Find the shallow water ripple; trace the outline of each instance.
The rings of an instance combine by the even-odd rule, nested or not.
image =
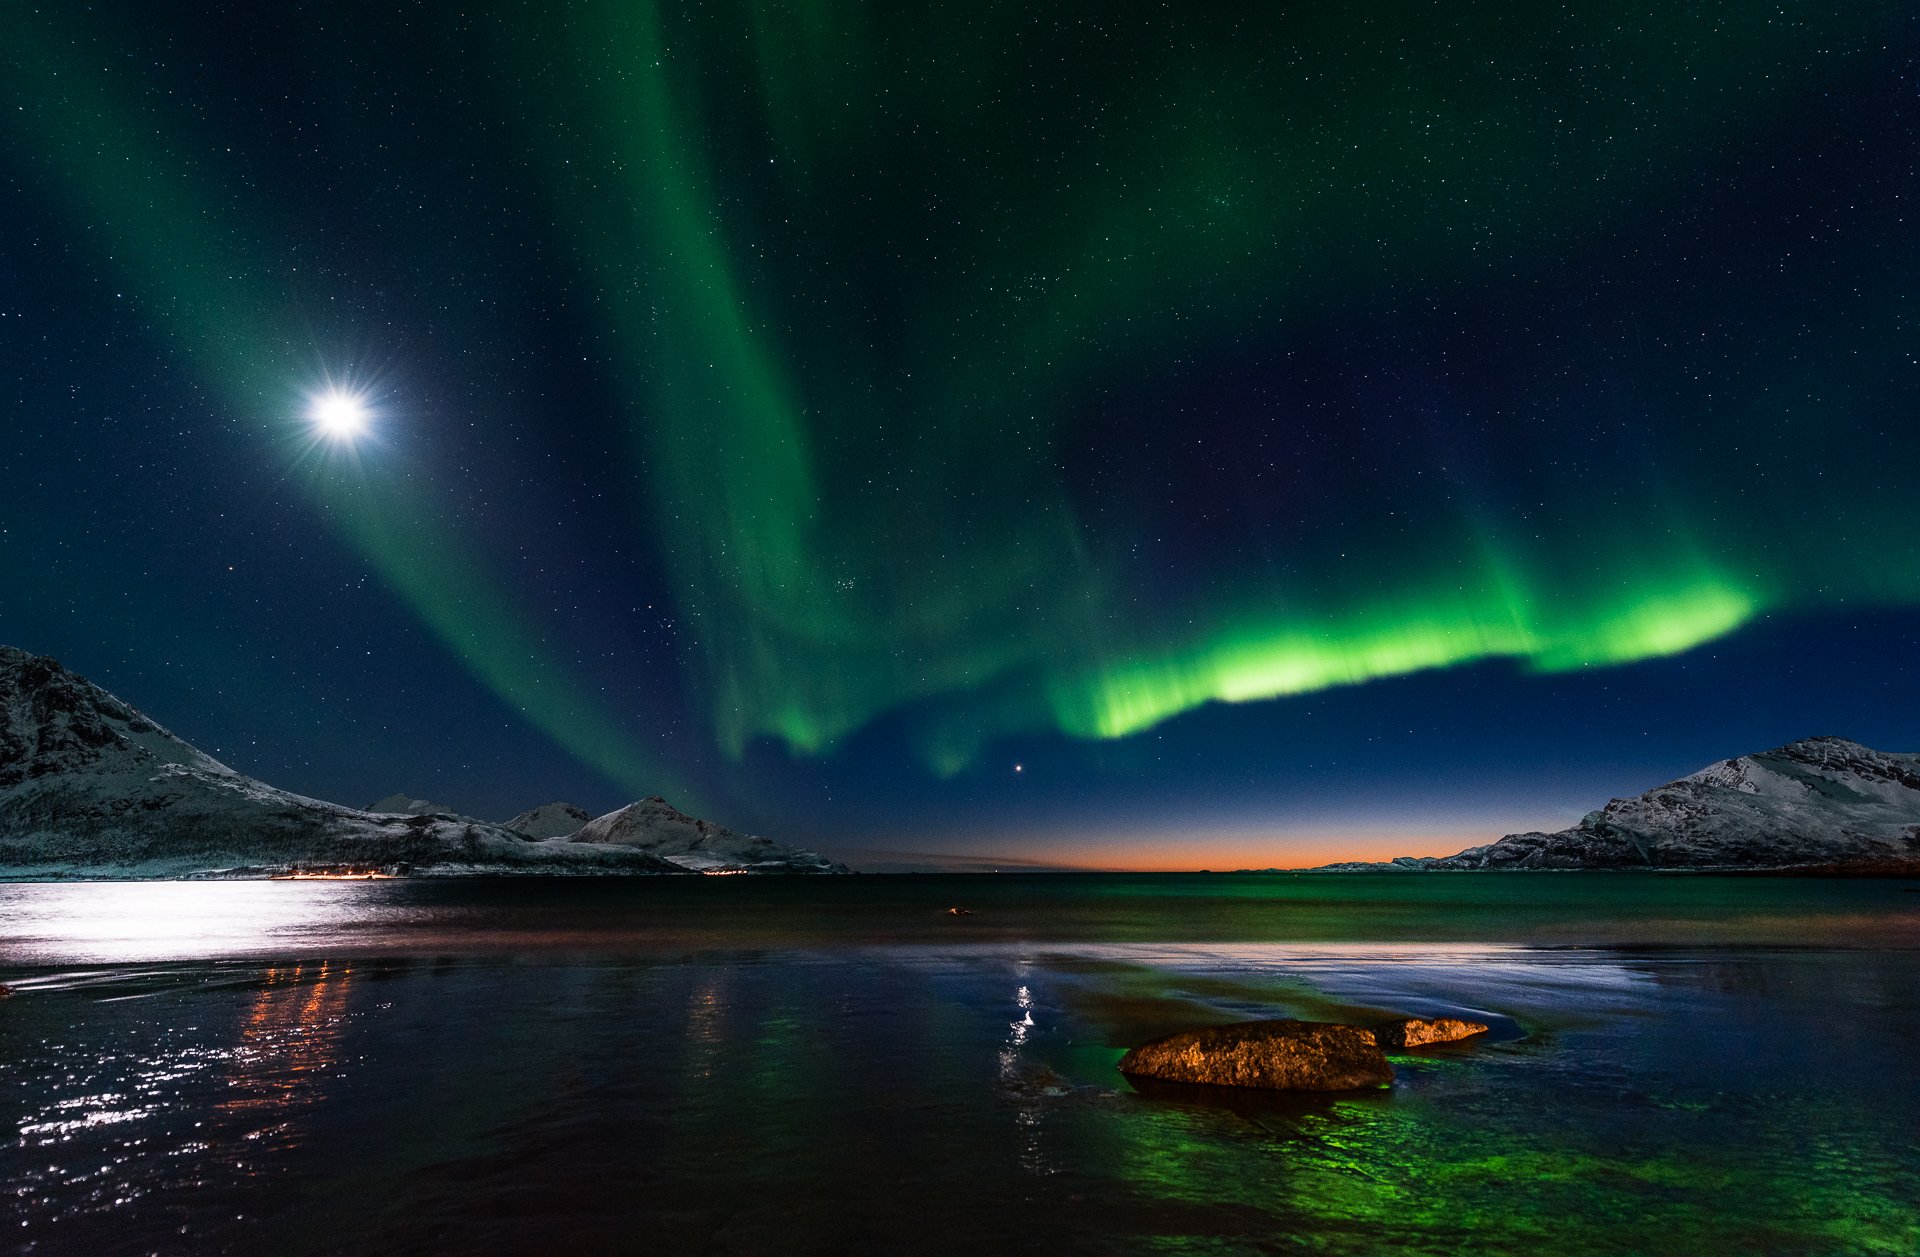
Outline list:
[[[210,926],[209,957],[108,964],[70,954],[0,969],[17,996],[0,1004],[0,1175],[21,1252],[251,1254],[664,1251],[726,1254],[920,1252],[928,1242],[997,1253],[1319,1252],[1912,1253],[1920,1244],[1920,1095],[1901,1084],[1920,1025],[1916,954],[1888,947],[1531,945],[1521,940],[1219,940],[1216,921],[1142,940],[1142,884],[1128,883],[1117,925],[1019,938],[906,926],[896,941],[822,939],[820,914],[846,906],[847,888],[751,893],[754,915],[694,931],[642,888],[557,899],[548,888],[425,889],[340,897],[337,923],[303,896],[297,948],[255,956],[256,943],[293,936],[240,914]],[[1136,1094],[1113,1070],[1125,1047],[1172,1029],[1261,1015],[1359,1019],[1401,1014],[1478,1016],[1495,1027],[1483,1042],[1399,1056],[1392,1091],[1344,1096]],[[44,954],[61,921],[105,918],[69,886],[38,925],[16,897],[0,916]],[[852,918],[880,919],[953,894],[881,882]],[[1187,884],[1145,910],[1170,922],[1196,910]],[[1093,919],[1082,883],[1063,885],[1063,912]],[[1833,890],[1809,891],[1808,917],[1832,919]],[[131,926],[104,944],[114,957],[139,949]],[[1025,886],[1018,911],[1039,911],[1045,887]],[[162,952],[184,936],[170,923],[153,936]],[[1570,896],[1589,913],[1599,889],[1574,886]],[[102,948],[98,930],[70,950]]]

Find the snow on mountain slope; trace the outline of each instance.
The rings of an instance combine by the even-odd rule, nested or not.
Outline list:
[[[227,869],[309,864],[409,864],[474,871],[585,872],[683,872],[645,851],[535,842],[500,826],[428,816],[377,815],[281,791],[230,769],[183,741],[114,696],[46,658],[0,646],[0,877],[164,877]]]
[[[460,813],[446,805],[424,799],[417,799],[398,792],[369,804],[363,811],[374,814],[390,814],[420,816],[430,815],[451,817],[456,820],[480,823],[477,819]]]
[[[583,809],[566,802],[553,802],[529,810],[504,823],[506,827],[537,839],[570,838],[593,818]]]
[[[1880,752],[1838,737],[1814,737],[1765,752],[1722,761],[1631,799],[1616,799],[1563,831],[1520,833],[1446,857],[1403,857],[1386,865],[1333,866],[1443,869],[1754,868],[1920,859],[1920,755]]]
[[[741,834],[718,825],[682,814],[659,796],[651,796],[587,823],[572,838],[578,844],[609,844],[648,851],[686,869],[702,872],[846,872],[845,868],[809,851],[784,846],[762,837]]]

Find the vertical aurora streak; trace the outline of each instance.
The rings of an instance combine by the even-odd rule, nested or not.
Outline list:
[[[1103,529],[1061,465],[1088,400],[1125,387],[1140,365],[1178,371],[1213,341],[1269,338],[1284,353],[1288,318],[1358,298],[1397,304],[1379,277],[1424,271],[1442,293],[1492,253],[1579,251],[1614,218],[1639,214],[1706,151],[1745,125],[1729,92],[1790,51],[1794,25],[1687,12],[1656,23],[1503,32],[1490,12],[1466,23],[1505,58],[1463,65],[1460,90],[1389,74],[1395,39],[1355,48],[1387,91],[1371,101],[1272,71],[1267,46],[1201,40],[1186,64],[1122,63],[1140,79],[1093,84],[1115,126],[1074,130],[1089,88],[1049,61],[1074,24],[888,17],[860,4],[738,5],[745,45],[674,5],[598,6],[500,33],[519,53],[525,99],[555,105],[560,80],[590,84],[591,113],[540,116],[527,141],[551,160],[558,212],[588,228],[581,282],[608,302],[625,344],[636,456],[685,605],[704,627],[694,692],[709,694],[715,736],[730,753],[761,736],[813,753],[885,712],[911,709],[932,767],[955,772],[997,733],[1046,725],[1080,738],[1123,737],[1209,701],[1254,701],[1495,657],[1547,673],[1680,653],[1768,613],[1861,595],[1910,604],[1920,593],[1911,543],[1849,571],[1827,542],[1759,554],[1724,468],[1673,459],[1546,476],[1518,490],[1558,500],[1514,510],[1512,476],[1482,491],[1456,480],[1352,477],[1332,537],[1285,556],[1285,575],[1245,561],[1265,544],[1257,527],[1170,580],[1130,559],[1131,532],[1158,507],[1128,502],[1137,519]],[[1582,103],[1586,117],[1513,126],[1509,100],[1569,43],[1638,41],[1612,56],[1634,79]],[[1665,98],[1664,129],[1624,161],[1609,156],[1635,93]],[[1025,145],[992,130],[980,102],[998,92],[1068,117],[1028,116]],[[1902,536],[1896,501],[1854,501],[1834,534]],[[1748,108],[1763,113],[1804,85],[1785,74]],[[914,175],[909,191],[876,189],[880,163]],[[1588,434],[1547,431],[1514,444],[1553,448]],[[1145,43],[1170,33],[1148,18],[1130,32]],[[940,264],[912,270],[912,235]],[[1435,143],[1435,125],[1472,138]]]
[[[1135,13],[1104,6],[934,8],[733,0],[711,9],[663,3],[478,6],[486,89],[469,106],[499,119],[500,171],[526,172],[569,291],[610,353],[590,367],[619,401],[626,482],[695,644],[670,688],[691,696],[700,741],[727,759],[764,740],[812,756],[881,721],[897,721],[935,773],[955,774],[1009,734],[1121,739],[1210,702],[1256,702],[1488,659],[1545,674],[1678,654],[1769,616],[1838,607],[1920,605],[1912,443],[1889,440],[1911,389],[1857,364],[1898,360],[1916,261],[1884,252],[1898,209],[1876,201],[1866,228],[1757,226],[1733,253],[1712,254],[1713,234],[1770,175],[1770,129],[1828,89],[1808,41],[1871,48],[1902,7],[1789,5],[1778,12],[1602,5],[1582,14],[1524,15],[1498,5],[1396,15]],[[23,16],[10,49],[14,170],[82,223],[230,407],[264,413],[297,379],[298,309],[325,298],[323,278],[287,276],[274,197],[184,154],[190,129],[158,130],[78,52],[79,22]],[[673,770],[557,651],[425,465],[405,477],[371,462],[362,475],[315,478],[322,511],[476,679],[582,761],[629,787],[673,788]],[[1836,283],[1798,282],[1809,231]],[[1641,232],[1645,221],[1695,225],[1694,238]]]
[[[288,431],[313,368],[295,347],[300,293],[267,247],[226,213],[173,152],[188,145],[184,136],[137,142],[133,108],[85,61],[67,50],[82,37],[17,13],[6,64],[20,99],[33,102],[8,115],[24,137],[68,136],[68,142],[44,154],[41,173],[51,193],[64,196],[99,234],[108,261],[141,289],[161,296],[150,306],[173,342],[184,348],[211,389],[238,413],[255,415],[264,438],[278,438]],[[637,794],[670,790],[692,807],[698,798],[554,658],[489,566],[449,524],[451,494],[402,468],[308,450],[312,501],[471,674],[529,723],[605,776]]]

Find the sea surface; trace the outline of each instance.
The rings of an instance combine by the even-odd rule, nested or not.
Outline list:
[[[0,1251],[89,1254],[1542,1253],[1920,1253],[1920,882],[1513,873],[1402,875],[1071,875],[330,882],[193,882],[0,885],[0,1139]],[[1358,1020],[1408,1014],[1467,1016],[1494,1026],[1484,1041],[1398,1056],[1391,1091],[1317,1098],[1190,1092],[1138,1094],[1113,1068],[1127,1046],[1189,1026],[1273,1015]]]

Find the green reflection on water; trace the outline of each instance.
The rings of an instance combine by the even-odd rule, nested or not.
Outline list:
[[[1474,983],[1507,1012],[1560,1026],[1547,1037],[1393,1056],[1400,1080],[1391,1094],[1321,1098],[1203,1089],[1123,1097],[1111,1107],[1087,1106],[1063,1139],[1096,1181],[1089,1189],[1153,1251],[1486,1252],[1623,1253],[1914,1253],[1920,1249],[1920,1145],[1873,1095],[1878,1069],[1862,1071],[1846,1058],[1881,1033],[1862,1008],[1906,1009],[1913,993],[1898,962],[1800,956],[1680,964],[1626,959],[1617,972],[1632,983],[1607,996],[1584,976],[1526,991],[1469,959]],[[1103,959],[1056,962],[1072,1019],[1110,1044],[1136,1042],[1172,1019],[1200,1025],[1250,1015],[1314,1015],[1311,975],[1194,973]],[[1102,1053],[1080,1047],[1063,1056],[1089,1085],[1114,1085],[1112,1046]],[[1705,1066],[1673,1063],[1687,1043],[1676,1016],[1715,1028],[1694,1040]],[[1590,1009],[1550,1008],[1553,991]],[[1829,1047],[1798,1068],[1811,1041]],[[1334,994],[1318,995],[1323,1008],[1344,1006]]]
[[[1124,1148],[1110,1165],[1116,1188],[1145,1200],[1206,1207],[1216,1221],[1250,1205],[1265,1215],[1265,1228],[1245,1224],[1244,1240],[1326,1252],[1517,1251],[1539,1247],[1554,1252],[1830,1252],[1911,1254],[1920,1238],[1920,1217],[1892,1165],[1867,1166],[1848,1154],[1785,1160],[1786,1170],[1759,1163],[1778,1139],[1757,1131],[1733,1132],[1719,1154],[1637,1152],[1630,1141],[1609,1152],[1592,1135],[1531,1128],[1532,1115],[1522,1111],[1445,1114],[1399,1099],[1385,1103],[1334,1102],[1322,1112],[1277,1119],[1141,1103],[1115,1126]],[[1224,1241],[1217,1234],[1155,1236],[1164,1251],[1203,1251]]]

